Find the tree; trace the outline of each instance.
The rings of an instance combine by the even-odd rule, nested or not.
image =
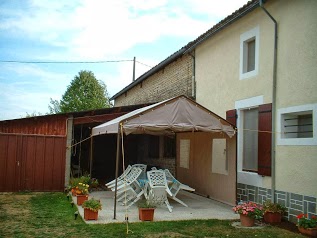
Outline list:
[[[49,113],[51,114],[55,114],[61,112],[60,108],[60,104],[58,100],[53,100],[51,97],[50,99],[50,104],[52,105],[48,105],[49,109]]]
[[[78,75],[75,76],[71,83],[67,88],[66,92],[64,93],[60,102],[56,100],[51,99],[50,102],[51,105],[48,106],[51,113],[58,113],[75,112],[89,110],[104,108],[110,107],[109,97],[106,86],[103,82],[96,79],[94,75],[91,71],[80,71]]]
[[[25,118],[34,117],[45,115],[39,112],[34,111],[31,113],[26,112],[26,115],[25,116],[21,116],[21,118]]]

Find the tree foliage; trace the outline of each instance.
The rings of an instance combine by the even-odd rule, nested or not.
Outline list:
[[[34,117],[45,115],[39,112],[34,111],[31,113],[26,112],[26,115],[25,116],[21,116],[21,118],[25,118]]]
[[[109,97],[106,86],[103,82],[96,79],[94,75],[91,71],[80,71],[78,75],[76,75],[69,86],[68,86],[66,91],[63,95],[61,100],[59,101],[51,99],[49,107],[50,113],[58,113],[75,112],[89,110],[104,108],[110,107]]]

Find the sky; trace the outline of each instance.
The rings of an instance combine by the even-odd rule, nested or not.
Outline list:
[[[0,120],[6,120],[25,117],[28,113],[45,114],[49,112],[50,99],[60,100],[70,83],[81,70],[87,70],[92,71],[98,80],[102,81],[106,84],[108,93],[111,97],[132,82],[133,68],[133,57],[136,57],[136,78],[137,78],[199,36],[223,19],[248,2],[246,0],[80,0],[64,1],[60,0],[0,0]],[[41,62],[59,62],[57,63],[39,63]],[[87,63],[70,63],[72,62],[89,62]]]

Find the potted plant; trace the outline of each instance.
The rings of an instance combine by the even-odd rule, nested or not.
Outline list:
[[[76,186],[77,201],[77,205],[82,205],[82,203],[86,200],[88,200],[88,193],[89,185],[84,183],[79,183],[77,187]]]
[[[153,221],[154,216],[154,212],[157,205],[156,204],[153,200],[149,200],[143,199],[145,200],[142,200],[137,203],[139,214],[139,220],[144,221]]]
[[[240,218],[241,224],[242,226],[249,227],[254,226],[255,222],[255,220],[259,220],[262,219],[263,215],[263,213],[262,206],[257,204],[254,202],[240,202],[239,204],[234,207],[233,206],[233,211],[238,214],[240,214]]]
[[[272,201],[268,200],[264,202],[263,207],[264,217],[264,221],[268,223],[280,223],[282,219],[283,214],[286,212],[286,207],[280,204],[271,202]]]
[[[76,196],[77,195],[76,190],[76,188],[78,185],[80,181],[81,183],[80,178],[76,178],[72,177],[73,178],[70,178],[69,184],[69,188],[73,196]]]
[[[98,218],[98,210],[101,210],[102,208],[102,206],[100,200],[97,200],[93,198],[88,200],[87,200],[83,202],[82,206],[84,209],[84,219],[87,220],[97,220]]]
[[[297,216],[298,220],[298,224],[297,224],[299,231],[303,234],[309,235],[309,236],[313,237],[317,237],[317,220],[316,216],[312,216],[309,218],[308,214],[300,214]]]
[[[73,196],[76,196],[77,195],[77,191],[76,191],[79,183],[87,184],[89,185],[91,180],[89,175],[85,176],[82,176],[78,178],[76,177],[71,177],[69,183],[69,187],[71,191]]]

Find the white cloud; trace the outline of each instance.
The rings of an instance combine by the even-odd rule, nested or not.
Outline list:
[[[166,45],[157,45],[160,39],[164,37],[182,39],[194,40],[218,22],[245,4],[248,0],[183,0],[179,1],[157,0],[117,0],[113,1],[103,0],[75,0],[71,1],[29,0],[19,5],[15,3],[5,4],[0,9],[0,40],[4,35],[8,41],[8,52],[23,60],[27,57],[36,60],[79,61],[129,59],[131,54],[141,57],[144,52],[136,52],[133,47],[152,43],[151,58],[136,59],[152,66],[159,64],[156,52],[165,50]],[[0,65],[0,88],[6,90],[0,90],[0,119],[16,118],[35,111],[44,113],[48,111],[49,98],[60,99],[72,79],[86,65],[55,65]],[[97,79],[105,81],[110,97],[132,82],[132,62],[111,65],[89,66],[95,75]],[[33,55],[23,55],[23,48],[19,46],[19,50],[14,49],[12,41],[19,44],[18,39],[23,39],[27,43],[32,42],[31,46],[26,45],[23,47],[37,50]],[[151,68],[136,64],[136,79]],[[7,56],[1,52],[0,56],[5,60]],[[164,58],[169,57],[169,52]],[[174,52],[180,49],[175,48]],[[38,44],[41,48],[37,49]]]
[[[222,18],[230,14],[244,4],[247,0],[232,0],[228,1],[216,0],[209,1],[203,0],[165,1],[131,1],[127,0],[115,1],[92,0],[72,1],[61,1],[57,2],[45,0],[46,1],[33,1],[29,7],[28,11],[17,11],[8,21],[4,21],[1,28],[20,33],[34,39],[38,39],[51,45],[65,47],[63,59],[73,58],[88,59],[104,59],[110,56],[118,55],[138,44],[153,42],[164,36],[173,36],[188,37],[194,39],[211,27]],[[209,19],[200,19],[197,14],[204,15]],[[192,16],[194,12],[197,16]]]
[[[56,73],[45,70],[37,66],[31,65],[7,65],[5,66],[1,66],[1,71],[6,71],[10,75],[14,75],[14,80],[4,76],[1,77],[0,84],[0,88],[5,90],[0,90],[0,120],[11,118],[18,118],[26,115],[26,112],[30,113],[35,112],[45,113],[48,112],[48,105],[51,98],[59,100],[73,76],[66,74]]]
[[[185,2],[182,4],[190,6],[190,11],[199,14],[207,14],[211,16],[213,18],[218,18],[218,21],[222,20],[222,18],[224,18],[229,15],[230,15],[241,7],[249,1],[247,0],[211,0],[205,1],[207,0],[182,0]]]

